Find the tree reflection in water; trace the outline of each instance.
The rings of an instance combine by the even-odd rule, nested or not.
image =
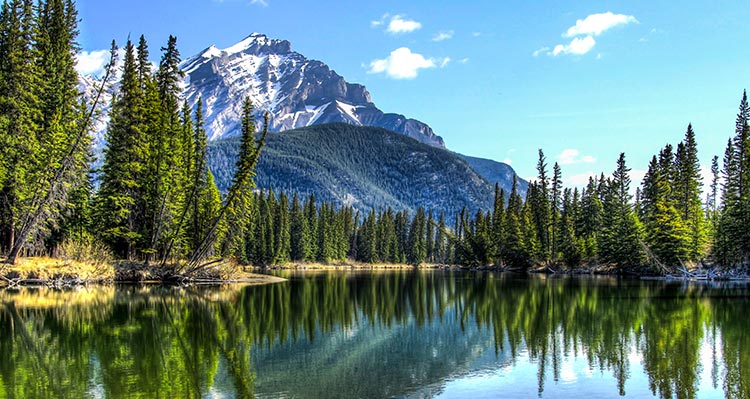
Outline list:
[[[401,396],[426,389],[437,395],[446,381],[479,370],[491,372],[528,358],[537,368],[537,393],[543,396],[545,385],[560,380],[564,358],[585,359],[591,369],[606,370],[617,382],[617,394],[625,396],[627,379],[642,371],[654,397],[696,398],[703,374],[729,398],[750,398],[750,356],[742,349],[750,347],[749,321],[744,313],[750,291],[744,286],[633,281],[610,278],[557,278],[491,274],[404,271],[376,273],[322,273],[291,277],[290,282],[261,286],[189,287],[99,287],[68,291],[33,289],[0,292],[0,397],[17,398],[50,397],[198,397],[213,396],[248,397],[282,392],[291,397],[378,397]]]

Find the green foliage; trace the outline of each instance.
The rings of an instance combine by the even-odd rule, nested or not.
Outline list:
[[[721,264],[747,266],[750,261],[750,118],[750,107],[747,100],[747,94],[743,92],[736,123],[736,129],[734,138],[729,140],[724,154],[722,175],[724,182],[722,189],[721,202],[714,240],[714,255]]]
[[[258,164],[256,181],[259,188],[281,190],[290,194],[296,192],[304,198],[314,193],[319,201],[335,203],[338,207],[350,205],[364,212],[389,208],[414,212],[421,206],[426,209],[443,210],[450,218],[466,205],[473,214],[478,208],[487,209],[492,205],[493,186],[476,173],[464,160],[454,153],[422,144],[410,138],[380,128],[356,126],[337,123],[312,126],[269,135],[263,157]],[[238,149],[238,140],[234,138],[209,143],[208,159],[220,190],[225,193],[234,171],[233,165]]]
[[[75,66],[77,27],[77,12],[72,1],[50,0],[35,2],[31,0],[3,1],[0,22],[0,252],[8,252],[8,261],[13,262],[19,254],[39,254],[52,252],[66,234],[65,227],[80,224],[66,219],[72,215],[81,216],[83,190],[87,187],[90,140],[87,129],[90,115],[81,101],[78,90],[78,77]]]
[[[554,164],[550,177],[542,149],[537,162],[538,179],[528,186],[507,169],[489,161],[459,155],[425,145],[383,129],[337,124],[315,126],[266,137],[267,125],[258,138],[251,100],[243,102],[242,137],[208,144],[201,100],[193,112],[180,96],[180,58],[176,38],[170,35],[156,71],[152,71],[146,39],[126,43],[118,94],[113,97],[98,191],[94,192],[90,171],[89,104],[81,104],[75,68],[77,14],[72,0],[8,0],[0,11],[0,249],[11,261],[20,253],[51,253],[63,242],[101,238],[118,258],[163,262],[188,258],[191,265],[214,255],[236,257],[240,262],[266,265],[297,261],[339,262],[348,258],[360,261],[419,264],[429,262],[525,268],[541,265],[571,267],[606,262],[622,267],[638,267],[654,263],[669,266],[700,261],[710,252],[721,265],[748,265],[750,258],[750,106],[744,93],[737,116],[735,136],[727,143],[721,176],[716,157],[705,209],[701,205],[702,187],[696,137],[691,124],[677,147],[667,145],[652,162],[634,201],[630,193],[630,172],[621,153],[612,177],[591,178],[583,191],[564,189],[560,165]],[[267,140],[269,145],[261,159],[260,153]]]

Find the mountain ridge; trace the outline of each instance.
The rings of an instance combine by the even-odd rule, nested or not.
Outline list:
[[[418,206],[444,212],[452,217],[465,206],[473,213],[478,209],[490,210],[494,196],[494,184],[478,173],[460,156],[450,151],[429,146],[382,128],[357,126],[341,123],[333,123],[307,127],[269,135],[256,170],[255,180],[259,189],[275,189],[304,196],[314,193],[319,200],[352,206],[362,211],[390,207],[397,210],[415,211]],[[239,139],[235,137],[211,142],[208,149],[209,166],[213,172],[220,190],[226,190],[231,181]],[[504,181],[499,183],[507,194],[511,189]]]

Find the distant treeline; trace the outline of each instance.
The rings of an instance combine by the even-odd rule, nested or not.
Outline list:
[[[467,265],[497,265],[523,269],[538,265],[575,267],[608,263],[624,268],[652,267],[658,271],[707,259],[729,266],[746,265],[750,254],[750,108],[743,94],[734,137],[728,141],[721,171],[717,156],[712,161],[713,176],[705,203],[701,198],[702,186],[695,133],[690,125],[682,142],[664,147],[651,161],[645,179],[633,198],[625,155],[621,153],[612,176],[591,178],[584,190],[563,188],[561,168],[555,163],[550,174],[543,152],[539,150],[538,176],[522,199],[516,184],[508,195],[496,187],[493,208],[472,213],[447,209],[406,211],[388,208],[361,213],[354,208],[316,202],[313,195],[300,200],[296,194],[253,192],[253,172],[266,136],[252,137],[256,130],[252,103],[245,101],[237,162],[231,186],[221,196],[206,161],[207,142],[200,100],[194,113],[180,96],[180,57],[174,36],[169,38],[156,71],[152,71],[147,42],[142,36],[137,46],[128,39],[117,94],[113,97],[98,191],[92,185],[90,128],[99,93],[79,93],[75,66],[77,19],[74,3],[69,0],[13,0],[4,2],[0,14],[0,249],[12,263],[18,255],[52,254],[63,244],[104,243],[117,258],[161,262],[184,260],[194,263],[209,257],[234,257],[242,262],[265,265],[296,261],[356,261],[420,264],[425,262]],[[110,64],[101,91],[112,75],[117,48],[113,42]]]

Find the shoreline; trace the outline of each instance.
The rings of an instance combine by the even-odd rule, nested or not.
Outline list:
[[[417,267],[408,264],[344,262],[328,264],[312,262],[291,262],[281,265],[244,267],[230,261],[224,261],[193,276],[184,276],[156,266],[147,267],[136,262],[121,261],[92,264],[61,259],[40,257],[36,258],[21,258],[16,265],[0,265],[0,288],[37,287],[68,288],[93,285],[222,285],[235,284],[254,285],[278,283],[287,279],[269,274],[276,271],[308,272],[339,271],[367,271],[422,270],[504,273],[514,273],[530,275],[539,274],[554,276],[580,276],[587,275],[627,277],[645,280],[672,281],[717,282],[729,281],[750,282],[750,274],[744,269],[727,268],[678,270],[679,274],[658,274],[653,271],[617,268],[613,265],[598,265],[574,269],[558,269],[548,266],[539,266],[525,270],[492,266],[465,266],[442,264],[423,264]]]
[[[512,273],[536,275],[583,276],[605,276],[628,277],[644,280],[675,281],[746,281],[750,282],[750,272],[737,268],[716,268],[708,269],[698,268],[677,270],[678,273],[659,274],[649,270],[637,270],[633,268],[619,269],[613,265],[597,265],[573,269],[557,269],[547,266],[537,266],[525,270],[516,268],[500,267],[491,265],[481,266],[466,266],[442,264],[423,264],[419,266],[386,263],[370,264],[355,262],[344,262],[333,264],[291,262],[286,264],[261,267],[253,265],[252,270],[264,273],[278,271],[374,271],[397,270],[431,270],[477,272]]]
[[[34,257],[30,258],[19,258],[15,265],[0,264],[0,288],[35,287],[67,288],[94,285],[212,285],[240,284],[249,285],[269,284],[286,281],[286,279],[268,274],[253,273],[230,261],[222,261],[213,266],[191,276],[174,273],[174,269],[169,267],[147,266],[136,262],[122,261],[91,263],[47,257]]]

